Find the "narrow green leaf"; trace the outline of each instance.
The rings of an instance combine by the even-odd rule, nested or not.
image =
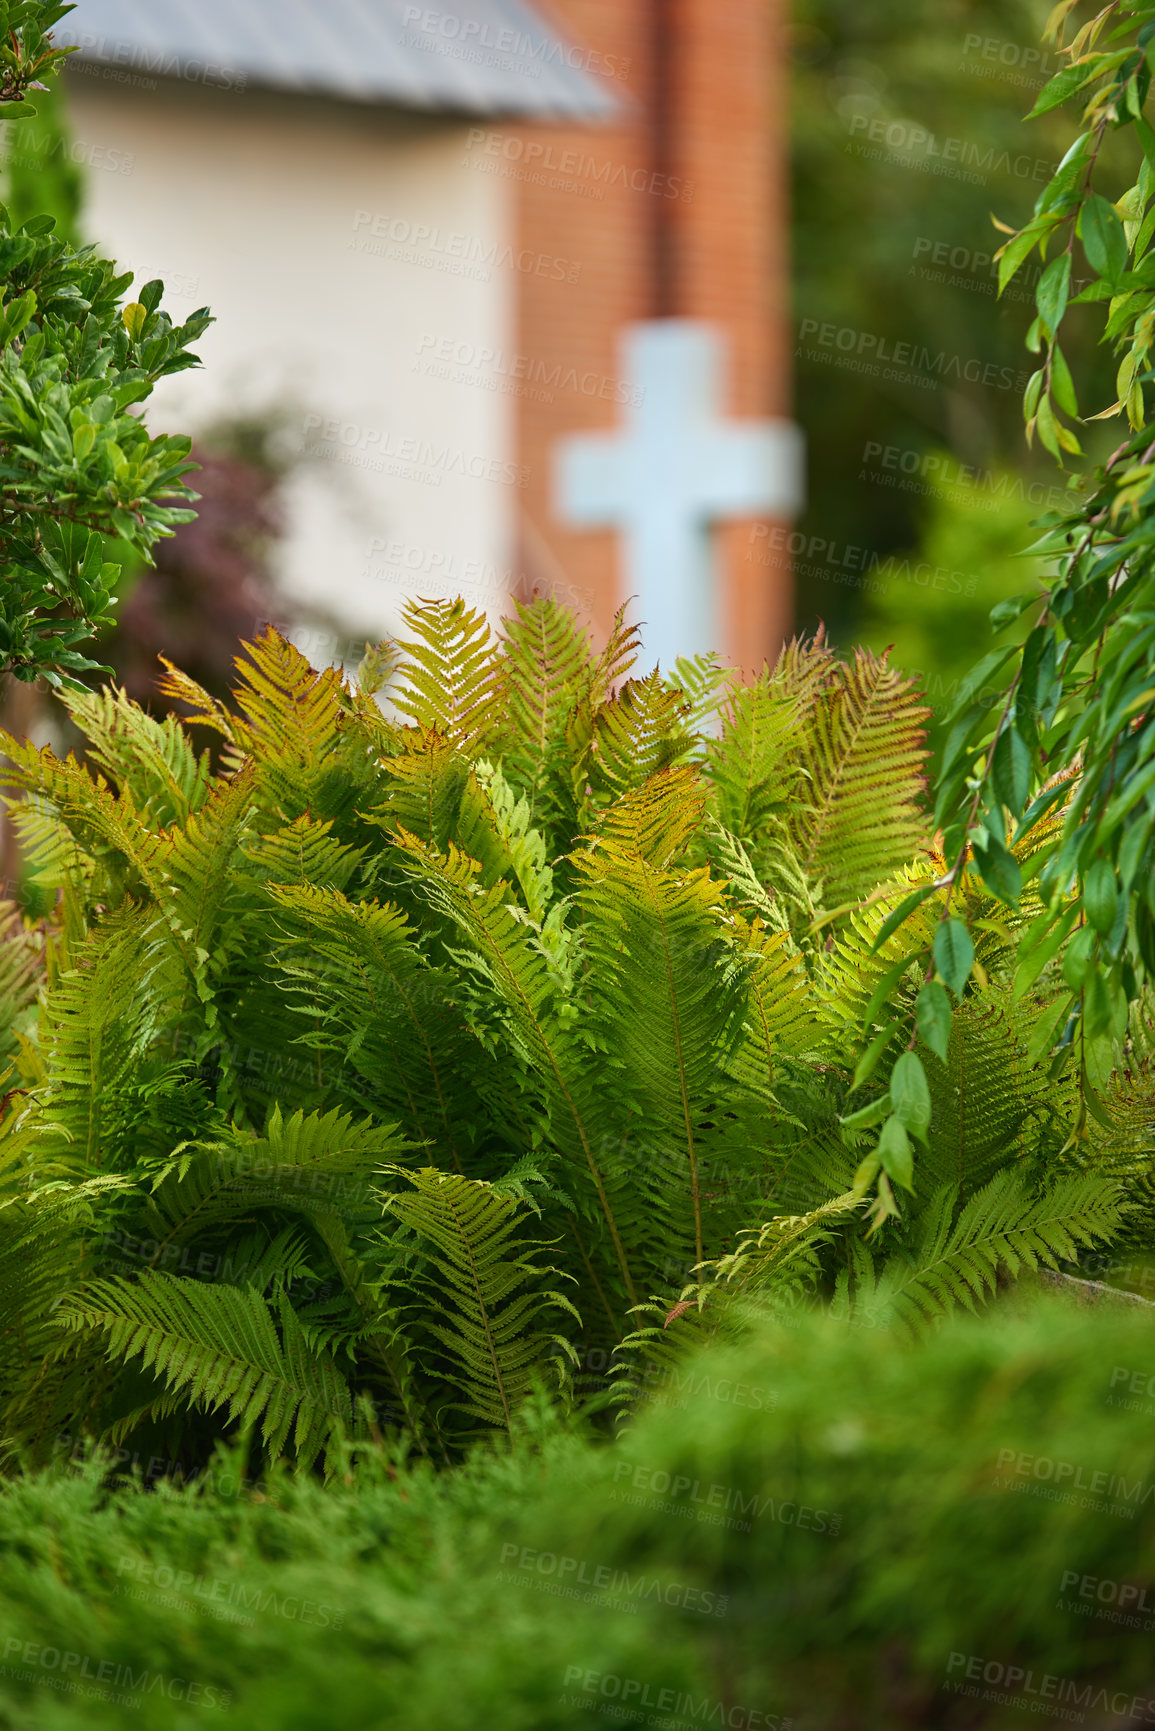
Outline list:
[[[916,1002],[916,1023],[920,1037],[926,1046],[946,1063],[952,1020],[952,1012],[949,997],[944,987],[936,981],[924,983]]]
[[[1062,972],[1067,985],[1075,992],[1083,990],[1092,969],[1097,934],[1089,927],[1082,927],[1071,940],[1063,957]]]
[[[1053,338],[1061,322],[1068,302],[1071,273],[1071,254],[1065,251],[1050,261],[1043,271],[1036,289],[1036,304],[1040,315]]]
[[[1090,923],[1098,933],[1105,936],[1111,933],[1118,911],[1119,892],[1114,867],[1109,860],[1101,858],[1095,861],[1085,875],[1083,890],[1084,903]]]
[[[992,760],[992,780],[996,796],[1016,819],[1022,814],[1030,794],[1032,774],[1031,752],[1014,725],[1004,728],[995,745]]]
[[[1074,923],[1079,910],[1077,904],[1073,904],[1060,915],[1055,916],[1048,912],[1040,916],[1045,934],[1027,948],[1025,941],[1020,946],[1020,960],[1015,974],[1011,998],[1012,1004],[1017,1004],[1032,987],[1044,969],[1057,953]],[[1048,924],[1054,918],[1055,924]]]
[[[1040,239],[1042,230],[1032,224],[1009,240],[1001,251],[999,258],[998,291],[1000,295]]]
[[[1067,100],[1095,75],[1095,67],[1088,69],[1085,65],[1075,64],[1063,68],[1045,85],[1027,119],[1033,119],[1051,110]]]
[[[959,999],[972,970],[974,958],[974,945],[966,925],[956,918],[951,918],[939,925],[934,940],[934,958],[937,971]]]
[[[864,1030],[870,1027],[902,977],[922,951],[915,950],[906,955],[885,972],[875,988],[863,1014],[862,1025]]]
[[[1040,1016],[1028,1044],[1027,1053],[1028,1063],[1034,1064],[1047,1054],[1054,1045],[1060,1029],[1066,1022],[1075,997],[1072,993],[1065,993]]]
[[[913,1159],[911,1146],[906,1130],[897,1115],[892,1115],[883,1126],[878,1145],[878,1155],[887,1174],[892,1180],[909,1190],[913,1190]]]
[[[1121,276],[1126,267],[1128,249],[1123,224],[1109,201],[1100,194],[1092,193],[1083,204],[1079,226],[1084,249],[1089,263],[1097,275],[1113,283]]]
[[[1022,872],[1018,862],[998,837],[989,835],[985,845],[980,845],[976,839],[973,849],[976,864],[985,884],[1002,902],[1016,907],[1022,894]]]
[[[890,1094],[894,1112],[907,1131],[925,1142],[931,1118],[931,1098],[923,1064],[915,1052],[906,1050],[897,1060],[891,1078]]]
[[[1052,353],[1052,367],[1051,386],[1054,399],[1062,410],[1073,418],[1078,418],[1079,411],[1076,393],[1069,367],[1061,350],[1056,343]]]
[[[895,1034],[900,1031],[901,1024],[895,1021],[874,1037],[862,1055],[856,1067],[851,1086],[852,1092],[868,1080]]]
[[[903,899],[884,922],[871,947],[871,954],[876,954],[891,936],[905,921],[913,911],[934,892],[936,887],[933,883],[921,887]]]
[[[887,1093],[851,1114],[839,1120],[841,1127],[846,1130],[854,1131],[867,1129],[882,1121],[892,1111],[891,1096]]]

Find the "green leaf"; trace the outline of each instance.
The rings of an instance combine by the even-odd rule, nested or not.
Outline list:
[[[1036,423],[1040,440],[1050,454],[1061,461],[1062,446],[1059,435],[1059,426],[1055,418],[1050,399],[1044,396],[1040,402]]]
[[[934,959],[938,973],[955,994],[956,998],[960,998],[971,972],[974,959],[974,944],[964,923],[956,918],[951,918],[939,925],[934,940]]]
[[[909,1132],[925,1142],[931,1118],[931,1098],[923,1063],[914,1051],[905,1051],[895,1064],[891,1079],[890,1093],[895,1115]]]
[[[851,1114],[839,1120],[841,1127],[846,1130],[856,1131],[871,1128],[889,1114],[892,1109],[890,1095],[887,1093]]]
[[[1070,370],[1061,350],[1056,343],[1052,351],[1052,364],[1051,387],[1054,399],[1062,410],[1073,418],[1078,418],[1079,412],[1077,398]]]
[[[140,302],[133,302],[125,306],[122,313],[123,323],[133,341],[139,341],[149,316],[147,309]]]
[[[1060,1026],[1066,1022],[1073,1000],[1073,994],[1067,993],[1062,996],[1045,1011],[1037,1023],[1028,1043],[1027,1060],[1032,1065],[1048,1053],[1054,1045]]]
[[[1038,602],[1039,596],[1033,593],[1024,593],[996,604],[990,611],[989,617],[992,627],[997,631],[1014,622],[1027,609]]]
[[[944,987],[934,980],[923,985],[916,1002],[916,1022],[920,1039],[945,1062],[947,1058],[952,1019],[952,1012],[949,997]]]
[[[871,954],[876,954],[893,933],[923,901],[936,891],[937,885],[929,884],[921,887],[903,899],[886,919],[871,947]]]
[[[1122,222],[1111,204],[1100,194],[1092,193],[1083,204],[1080,221],[1080,234],[1088,261],[1095,273],[1110,282],[1116,282],[1126,268],[1128,246]]]
[[[1072,939],[1063,957],[1062,970],[1064,979],[1073,992],[1077,992],[1083,989],[1091,971],[1096,943],[1096,933],[1089,927],[1082,927]]]
[[[1045,85],[1027,119],[1032,119],[1048,112],[1067,100],[1094,76],[1096,69],[1076,64],[1063,68]]]
[[[1040,316],[1053,338],[1064,315],[1068,299],[1071,274],[1071,256],[1069,252],[1064,252],[1052,260],[1043,271],[1036,290],[1036,302]]]
[[[999,259],[998,290],[999,296],[1038,242],[1045,229],[1032,224],[1006,242],[1005,248],[1000,249]]]
[[[892,1114],[886,1121],[881,1132],[878,1147],[878,1155],[887,1174],[892,1180],[909,1190],[913,1190],[913,1159],[911,1145],[905,1128],[897,1115]]]
[[[865,1030],[871,1026],[878,1014],[905,973],[922,952],[917,949],[906,955],[888,969],[876,986],[862,1016],[862,1025]]]
[[[1085,875],[1083,890],[1084,903],[1091,926],[1102,935],[1109,935],[1113,929],[1118,911],[1118,888],[1114,867],[1108,860],[1101,858],[1095,861]]]
[[[900,1031],[901,1023],[893,1022],[874,1037],[857,1063],[851,1086],[851,1093],[862,1085],[872,1074],[884,1052],[896,1033]]]
[[[973,843],[975,861],[984,882],[1000,900],[1009,905],[1016,906],[1022,894],[1022,872],[1018,862],[999,838],[988,834],[987,842],[981,845],[977,840]]]
[[[1111,1024],[1112,1004],[1106,978],[1100,970],[1094,969],[1088,974],[1083,990],[1084,1022],[1087,1038],[1093,1040],[1105,1033]]]
[[[1078,904],[1072,904],[1056,919],[1053,925],[1043,924],[1041,936],[1028,949],[1025,938],[1020,948],[1020,958],[1014,979],[1011,1001],[1016,1005],[1030,989],[1048,964],[1058,952],[1078,914]],[[1047,923],[1055,917],[1046,912],[1040,919]]]
[[[1031,753],[1026,743],[1012,724],[1004,728],[995,745],[992,760],[992,782],[999,801],[1017,818],[1022,814],[1030,794],[1032,774]]]

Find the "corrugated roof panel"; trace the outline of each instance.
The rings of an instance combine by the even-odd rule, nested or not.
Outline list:
[[[82,59],[153,77],[169,76],[233,89],[241,82],[272,89],[331,95],[358,102],[481,115],[545,119],[610,120],[620,112],[619,103],[593,71],[598,56],[563,40],[524,0],[448,0],[449,11],[398,0],[81,0],[55,31],[58,40],[78,44]]]

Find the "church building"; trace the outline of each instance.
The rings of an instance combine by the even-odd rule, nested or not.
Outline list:
[[[498,617],[512,594],[548,592],[581,608],[600,637],[628,595],[651,661],[712,648],[750,668],[773,653],[792,623],[785,571],[750,555],[771,521],[786,522],[801,504],[802,457],[790,412],[782,23],[776,0],[447,0],[439,7],[383,0],[82,0],[57,33],[79,45],[66,74],[71,124],[88,170],[87,231],[141,282],[160,275],[174,317],[207,303],[218,320],[198,346],[204,368],[164,382],[154,398],[153,424],[196,434],[239,416],[268,419],[295,453],[279,575],[287,605],[319,605],[352,634],[393,631],[405,599],[458,593]]]

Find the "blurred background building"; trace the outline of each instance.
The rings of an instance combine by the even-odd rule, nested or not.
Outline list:
[[[174,316],[208,303],[219,321],[199,346],[205,366],[162,385],[151,418],[210,439],[224,425],[265,432],[263,450],[280,472],[280,540],[272,553],[282,612],[322,614],[342,633],[379,636],[395,628],[404,599],[455,593],[499,616],[511,595],[548,592],[581,608],[600,636],[629,595],[661,660],[712,648],[749,667],[772,655],[793,621],[789,558],[771,568],[750,558],[801,501],[801,459],[789,421],[791,356],[786,263],[785,52],[774,0],[552,0],[446,0],[440,9],[388,0],[81,0],[60,31],[79,45],[66,79],[74,155],[88,172],[83,228],[142,281],[162,276]]]

